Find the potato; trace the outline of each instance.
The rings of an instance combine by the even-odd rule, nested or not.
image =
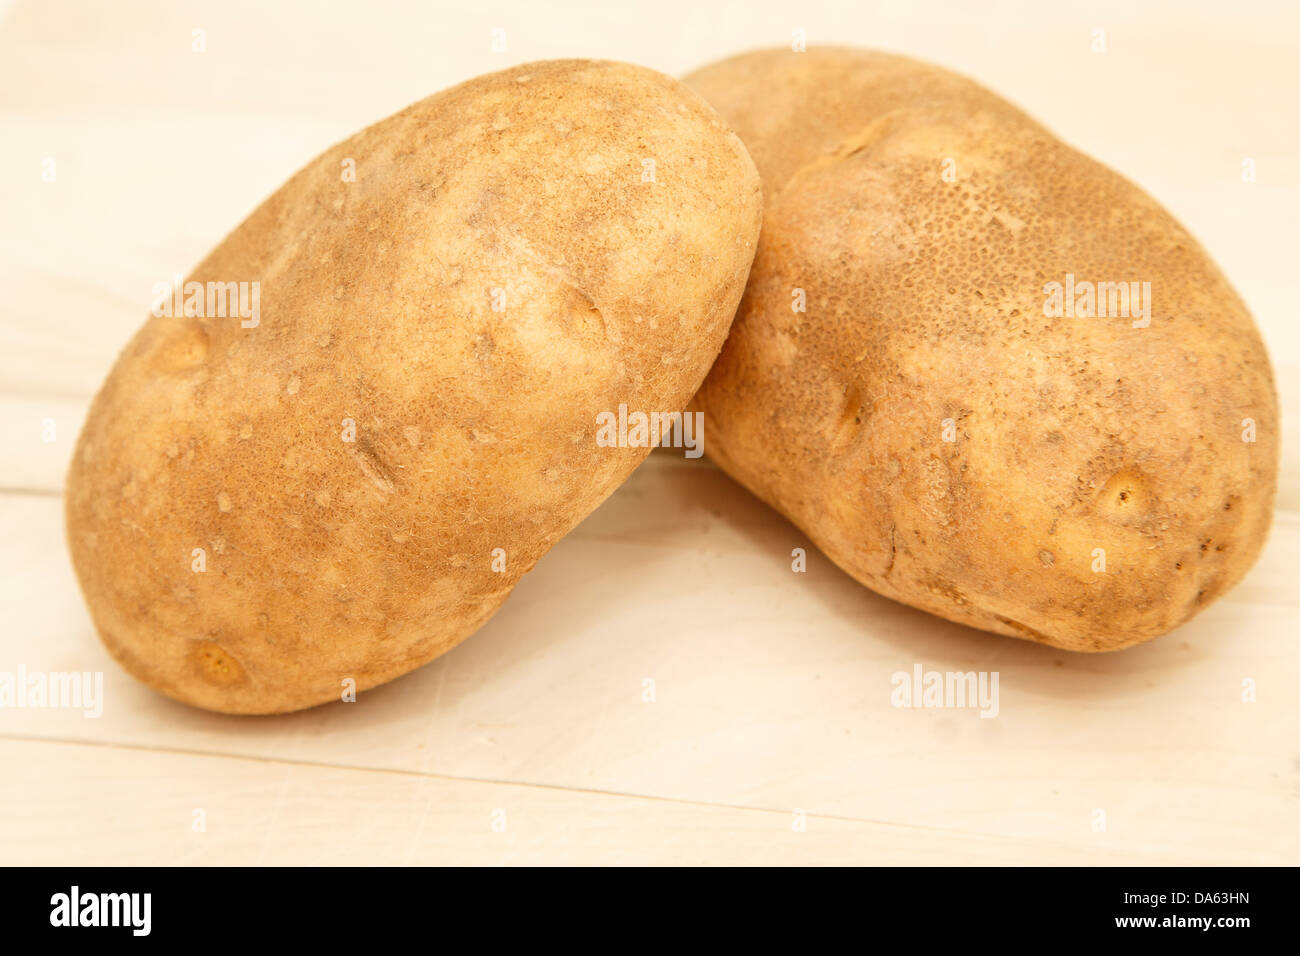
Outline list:
[[[1153,638],[1187,619],[1239,580],[1259,554],[1270,519],[1278,461],[1278,408],[1267,354],[1242,301],[1191,236],[1139,188],[1064,144],[1024,114],[967,79],[906,59],[845,48],[804,53],[758,52],[712,65],[687,78],[741,134],[764,179],[765,211],[759,250],[733,331],[693,406],[707,415],[707,453],[733,476],[793,521],[843,570],[881,594],[964,624],[1075,651],[1110,651]]]
[[[127,346],[92,405],[67,481],[67,528],[73,560],[97,629],[111,652],[132,674],[175,699],[225,713],[271,713],[307,707],[391,680],[448,650],[484,623],[543,554],[615,489],[648,453],[649,447],[605,447],[597,442],[598,416],[619,410],[680,412],[703,380],[734,315],[758,239],[762,189],[743,145],[702,100],[678,81],[645,69],[607,61],[538,62],[476,79],[423,100],[325,152],[268,199],[194,270],[181,300],[204,314],[188,318],[163,288],[151,319]],[[238,309],[212,292],[219,283],[249,283]]]

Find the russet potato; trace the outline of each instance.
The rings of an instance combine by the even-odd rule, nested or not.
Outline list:
[[[742,136],[764,180],[765,212],[759,250],[733,330],[693,406],[706,414],[709,457],[796,524],[846,572],[881,594],[967,625],[1076,651],[1111,650],[1151,639],[1188,619],[1238,581],[1258,556],[1269,525],[1278,463],[1278,408],[1267,352],[1241,299],[1192,237],[1144,191],[1064,143],[1016,108],[969,80],[910,59],[850,49],[753,52],[705,68],[686,78]]]
[[[569,60],[529,64],[476,79],[430,97],[358,133],[308,164],[220,244],[173,295],[163,289],[150,319],[126,348],[93,403],[68,475],[66,506],[70,551],[95,624],[108,649],[132,674],[173,698],[225,713],[272,713],[312,706],[393,679],[448,650],[484,623],[537,560],[623,481],[650,450],[597,443],[597,417],[620,408],[679,413],[704,378],[734,315],[757,242],[762,198],[756,171],[742,144],[700,97],[677,81],[646,69],[609,62]]]

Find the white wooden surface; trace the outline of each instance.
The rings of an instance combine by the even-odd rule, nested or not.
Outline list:
[[[1300,151],[1294,104],[1300,73],[1292,47],[1300,19],[1287,4],[1186,5],[1172,14],[1140,5],[950,4],[537,5],[337,4],[19,2],[0,12],[0,532],[0,671],[103,671],[106,706],[97,720],[69,710],[0,708],[0,863],[720,863],[1300,863],[1300,591],[1300,336],[1296,324]],[[528,576],[495,620],[452,654],[357,701],[281,718],[237,719],[194,711],[155,695],[120,672],[95,639],[65,552],[60,491],[69,452],[92,392],[146,312],[151,284],[188,269],[273,188],[320,149],[425,94],[478,73],[539,57],[581,55],[629,59],[676,74],[739,49],[786,43],[796,26],[819,40],[880,46],[932,59],[974,75],[1151,191],[1197,234],[1250,304],[1275,357],[1287,431],[1276,525],[1263,559],[1243,584],[1178,632],[1120,655],[1075,656],[958,627],[872,595],[811,550],[807,574],[791,573],[789,553],[806,539],[710,465],[660,453]],[[919,663],[929,670],[998,670],[1001,714],[892,708],[890,675]],[[507,52],[490,52],[492,28],[506,29]],[[207,52],[191,52],[191,29],[206,29]],[[1107,53],[1089,52],[1096,27],[1107,30]],[[1241,182],[1242,159],[1256,160],[1258,182]],[[1241,700],[1245,679],[1257,682],[1256,703]],[[44,159],[55,160],[55,182],[41,181]]]

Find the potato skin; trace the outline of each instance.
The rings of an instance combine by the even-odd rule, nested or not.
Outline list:
[[[1257,557],[1270,522],[1278,464],[1278,408],[1267,352],[1242,301],[1191,236],[1138,187],[1064,144],[1012,106],[965,78],[900,57],[834,47],[800,54],[767,50],[722,61],[687,78],[742,136],[764,179],[765,215],[759,250],[734,328],[693,407],[706,413],[709,457],[795,523],[846,572],[883,595],[974,627],[1077,651],[1113,650],[1148,640],[1180,624],[1238,581]],[[1152,321],[1143,329],[1124,318],[1052,318],[1045,315],[1046,285],[1070,274],[1085,282],[1150,281]],[[796,287],[806,291],[806,313],[794,312]],[[1247,418],[1254,421],[1255,442],[1243,441]]]
[[[190,281],[260,281],[261,324],[245,329],[238,318],[151,318],[127,347],[93,403],[67,479],[67,530],[74,563],[99,634],[115,657],[138,678],[180,701],[231,714],[285,712],[340,698],[350,677],[361,691],[409,671],[448,650],[484,623],[537,560],[623,481],[649,450],[597,446],[596,414],[618,408],[681,411],[698,387],[726,336],[756,247],[762,188],[742,143],[704,102],[680,82],[646,69],[605,61],[536,62],[476,79],[421,101],[325,152],[269,198],[194,271]],[[341,175],[346,159],[355,161],[355,183]],[[206,571],[193,571],[197,548],[206,554]],[[345,418],[355,422],[355,441],[345,441]],[[492,568],[504,550],[505,572]]]

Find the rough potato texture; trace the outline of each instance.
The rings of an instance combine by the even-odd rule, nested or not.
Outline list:
[[[844,48],[804,53],[760,52],[720,62],[687,78],[742,136],[764,179],[765,215],[759,253],[732,333],[694,405],[707,414],[709,456],[795,523],[844,570],[883,595],[978,628],[1080,651],[1112,650],[1150,639],[1188,619],[1242,577],[1260,551],[1269,523],[1277,473],[1278,411],[1268,357],[1244,304],[1191,236],[1139,188],[1061,142],[1018,110],[965,78],[902,58]],[[1150,326],[1134,328],[1135,317],[1049,317],[1048,283],[1066,283],[1070,273],[1080,282],[1150,282]]]
[[[429,662],[484,624],[533,564],[624,480],[649,449],[598,447],[596,416],[626,402],[631,410],[679,412],[699,386],[726,336],[756,247],[762,190],[744,146],[702,99],[677,81],[645,69],[595,60],[532,63],[477,79],[422,101],[327,151],[267,200],[194,271],[191,282],[260,282],[260,323],[246,329],[238,317],[152,318],[127,346],[94,402],[68,474],[67,525],[72,556],[96,626],[111,652],[134,675],[172,697],[214,711],[280,713],[340,698],[350,678],[361,691]]]

